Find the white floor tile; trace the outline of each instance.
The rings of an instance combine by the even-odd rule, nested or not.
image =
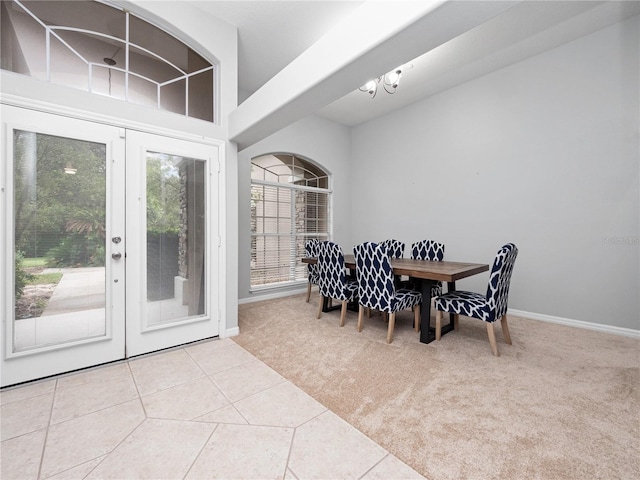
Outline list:
[[[266,427],[243,425],[219,425],[187,476],[188,480],[235,479],[239,478],[247,480],[280,479],[284,478],[291,441],[293,434],[293,429],[277,427]]]
[[[253,425],[263,425],[296,427],[308,421],[326,411],[325,407],[291,383],[286,381],[235,403],[236,407],[245,418]]]
[[[113,451],[107,457],[86,479],[182,479],[209,438],[214,429],[214,425],[203,423],[153,419],[148,419]]]
[[[214,375],[211,377],[220,389],[231,402],[235,402],[248,397],[285,381],[284,378],[263,363],[258,361],[252,361],[252,362],[244,364]]]
[[[37,480],[40,463],[46,431],[47,430],[44,429],[4,441],[0,445],[0,449],[2,457],[0,464],[0,477],[4,480]]]
[[[146,395],[160,391],[189,381],[204,375],[204,373],[192,359],[183,349],[179,349],[133,360],[129,362],[132,373],[140,395]]]
[[[361,480],[386,480],[390,479],[399,480],[417,480],[424,479],[424,477],[394,456],[389,454],[379,463],[372,469],[363,476]]]
[[[56,380],[47,380],[18,387],[10,388],[0,391],[0,404],[2,405],[23,400],[29,398],[42,395],[48,393],[53,392],[56,387]]]
[[[67,480],[119,478],[206,479],[335,479],[361,478],[368,480],[385,478],[416,479],[422,477],[290,382],[229,339],[210,341],[125,362],[58,377],[54,379],[2,391],[1,479]]]
[[[142,400],[147,416],[151,418],[162,418],[169,419],[190,420],[214,411],[230,404],[230,403],[212,381],[209,377],[202,377],[150,395],[143,396]]]
[[[45,480],[84,480],[90,472],[92,472],[103,460],[107,456],[105,455],[92,460],[48,478]]]
[[[135,400],[130,402],[64,422],[50,427],[46,443],[42,467],[42,476],[47,477],[61,472],[100,456],[109,453],[144,421],[144,412],[139,400]]]
[[[221,343],[213,341],[186,348],[187,353],[191,356],[207,375],[213,375],[237,366],[256,361],[255,357],[232,341]]]
[[[248,424],[247,420],[243,417],[233,405],[229,405],[202,416],[196,418],[195,421],[200,421],[212,423],[239,424]]]
[[[11,438],[45,428],[49,422],[54,393],[52,392],[40,396],[27,398],[22,400],[3,405],[0,409],[0,439],[4,441]]]
[[[60,382],[56,390],[51,418],[51,424],[55,424],[133,400],[139,397],[132,377],[126,365],[122,365],[97,371],[90,377],[85,378],[83,382],[75,382],[71,380],[67,383]]]
[[[131,379],[132,377],[129,367],[126,363],[119,363],[111,365],[99,366],[82,371],[60,376],[57,382],[57,389],[62,389],[84,385],[95,384],[119,378]]]
[[[289,462],[289,469],[300,479],[326,479],[330,478],[351,479],[358,479],[384,458],[388,452],[367,437],[334,414],[328,411],[300,427],[296,431]]]

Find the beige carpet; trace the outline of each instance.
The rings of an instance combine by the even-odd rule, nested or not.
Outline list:
[[[323,313],[321,320],[316,319],[317,292],[307,304],[303,295],[242,305],[239,309],[240,335],[233,340],[429,479],[640,479],[640,340],[514,317],[509,318],[512,346],[505,345],[500,327],[496,325],[500,358],[492,357],[484,323],[461,316],[460,331],[446,334],[440,342],[420,344],[411,324],[411,311],[401,312],[397,319],[394,343],[386,345],[386,326],[378,315],[367,320],[362,333],[356,331],[357,314],[349,311],[345,327],[339,328],[339,312]]]

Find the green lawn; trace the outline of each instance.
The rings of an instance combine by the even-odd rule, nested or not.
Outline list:
[[[32,279],[26,282],[26,285],[55,284],[59,282],[62,277],[63,273],[36,273],[47,267],[47,260],[43,257],[36,258],[24,258],[21,263],[22,267],[26,269],[30,269],[33,275]]]
[[[51,284],[57,284],[60,280],[64,274],[58,272],[58,273],[35,274],[32,280],[25,283],[28,285]]]
[[[38,257],[36,258],[24,258],[21,263],[24,268],[28,268],[39,267],[45,268],[47,266],[46,263],[46,258],[42,257]]]

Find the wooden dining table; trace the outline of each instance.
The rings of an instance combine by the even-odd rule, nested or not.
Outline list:
[[[423,300],[421,307],[421,318],[427,321],[421,320],[420,331],[420,343],[429,343],[435,340],[435,329],[430,326],[431,310],[431,287],[434,282],[441,281],[447,283],[448,292],[455,291],[457,281],[489,270],[489,265],[463,262],[418,260],[401,258],[391,258],[390,262],[394,275],[407,276],[419,281],[419,288],[422,294]],[[355,273],[356,265],[354,254],[344,255],[345,267]],[[450,321],[448,325],[442,327],[442,335],[454,329],[453,315],[450,315]],[[317,258],[302,258],[303,263],[313,264],[317,262]]]

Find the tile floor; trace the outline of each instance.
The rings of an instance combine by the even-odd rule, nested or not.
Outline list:
[[[1,473],[1,479],[287,479],[419,479],[423,477],[229,339],[217,339],[1,391]]]

